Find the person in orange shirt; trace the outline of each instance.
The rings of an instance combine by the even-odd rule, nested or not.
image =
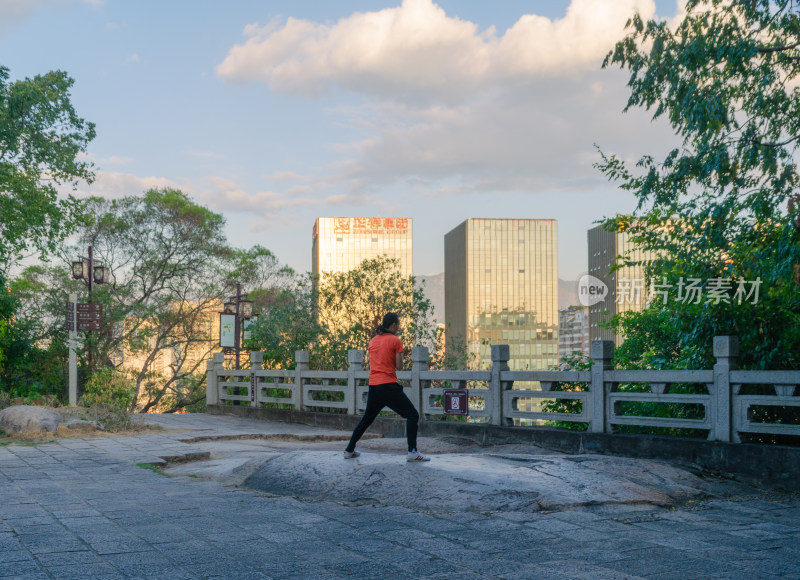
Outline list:
[[[403,391],[402,386],[397,383],[396,370],[402,370],[403,362],[403,346],[401,341],[396,335],[399,328],[399,318],[396,313],[390,312],[383,317],[382,324],[378,327],[377,334],[370,342],[368,347],[370,371],[367,405],[364,415],[354,430],[349,443],[344,452],[344,457],[348,459],[357,458],[361,454],[355,450],[355,445],[383,408],[387,407],[407,420],[406,430],[408,446],[407,462],[422,462],[431,460],[416,449],[419,414]]]

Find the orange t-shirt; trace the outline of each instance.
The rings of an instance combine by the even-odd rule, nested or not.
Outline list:
[[[369,375],[369,385],[378,385],[397,382],[396,371],[396,354],[402,352],[403,348],[401,340],[396,336],[390,333],[383,333],[375,336],[370,342],[368,347],[370,372]]]

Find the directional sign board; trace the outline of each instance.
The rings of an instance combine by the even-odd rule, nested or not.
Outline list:
[[[102,330],[102,305],[98,304],[94,304],[67,302],[65,317],[66,330],[98,331]]]
[[[444,414],[464,415],[468,415],[468,394],[466,389],[446,389],[444,392]]]
[[[80,318],[77,322],[77,330],[92,331],[98,331],[98,332],[102,330],[102,320],[80,320]]]
[[[102,316],[102,304],[77,303],[76,306],[76,310],[79,316],[83,315],[86,317],[93,316],[99,318]]]

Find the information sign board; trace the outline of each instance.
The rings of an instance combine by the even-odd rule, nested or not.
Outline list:
[[[243,341],[245,342],[251,339],[251,327],[255,325],[258,319],[256,316],[251,318],[243,320]]]
[[[235,347],[235,326],[236,318],[235,314],[220,314],[220,335],[219,342],[221,347],[231,348]]]
[[[468,393],[466,389],[446,389],[444,392],[444,414],[463,415],[468,415]]]

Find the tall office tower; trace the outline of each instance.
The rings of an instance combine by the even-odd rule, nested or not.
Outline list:
[[[571,306],[559,311],[559,329],[558,333],[559,351],[559,360],[564,357],[572,357],[576,355],[582,355],[585,359],[590,356],[589,326],[588,317],[588,308],[581,306]]]
[[[445,316],[448,340],[459,338],[466,340],[471,368],[487,368],[491,366],[491,345],[506,344],[510,346],[510,369],[515,370],[548,370],[558,366],[558,336],[557,221],[541,219],[484,219],[470,218],[445,235]]]
[[[412,220],[408,218],[320,217],[315,221],[312,237],[312,273],[315,278],[326,273],[337,273],[346,272],[359,266],[363,260],[376,258],[384,255],[398,260],[401,272],[404,276],[411,276],[413,271],[412,249]]]
[[[589,307],[589,333],[590,341],[599,340],[613,340],[618,346],[624,341],[624,337],[615,333],[612,329],[604,328],[599,324],[616,314],[628,311],[640,311],[645,307],[648,297],[645,286],[645,271],[642,265],[623,266],[611,273],[618,256],[623,256],[625,260],[638,262],[649,259],[653,254],[637,247],[633,242],[630,233],[624,230],[610,231],[601,225],[588,230],[588,254],[589,274],[601,280],[607,286],[608,291],[603,300]]]

